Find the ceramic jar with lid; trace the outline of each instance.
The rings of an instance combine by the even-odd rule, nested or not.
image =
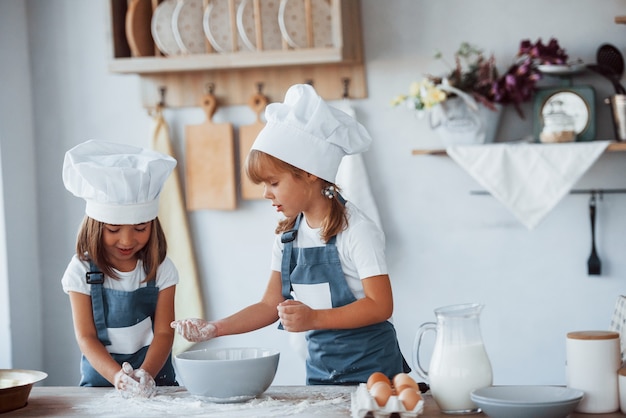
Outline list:
[[[566,345],[566,356],[567,362],[566,369],[567,387],[578,389],[584,391],[584,396],[575,411],[586,413],[609,413],[617,411],[620,406],[618,384],[618,371],[621,366],[620,341],[619,333],[610,331],[576,331],[567,334]]]

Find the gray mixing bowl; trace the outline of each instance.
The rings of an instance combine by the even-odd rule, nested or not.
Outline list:
[[[181,383],[191,394],[205,397],[212,402],[242,402],[258,396],[264,392],[271,384],[275,376],[279,360],[279,351],[274,349],[258,348],[210,348],[188,351],[174,355],[174,366]]]

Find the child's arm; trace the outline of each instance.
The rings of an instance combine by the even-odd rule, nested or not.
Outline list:
[[[78,345],[80,349],[94,369],[112,384],[115,384],[115,374],[120,371],[121,367],[110,355],[103,344],[99,341],[94,323],[91,300],[89,295],[76,292],[70,290],[69,295],[71,304],[75,334]]]
[[[175,314],[174,308],[175,292],[176,286],[171,286],[159,292],[157,304],[154,319],[153,330],[154,336],[141,367],[153,377],[157,375],[165,363],[171,351],[174,338],[174,330],[170,327],[170,323],[174,320]]]
[[[188,319],[178,320],[171,323],[171,328],[176,328],[177,332],[190,341],[205,341],[215,337],[243,333],[259,329],[275,322],[278,318],[277,306],[283,301],[281,277],[280,272],[272,271],[263,297],[259,302],[249,306],[230,316],[223,319],[211,322],[200,319]]]
[[[347,305],[338,308],[315,310],[300,302],[288,300],[279,305],[279,316],[285,329],[289,331],[296,332],[319,329],[345,329],[361,327],[385,321],[392,316],[393,309],[393,301],[391,285],[388,275],[380,275],[371,277],[362,280],[365,297]]]

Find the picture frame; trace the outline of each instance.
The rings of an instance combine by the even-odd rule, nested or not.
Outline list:
[[[595,91],[592,86],[583,85],[576,86],[541,88],[535,94],[534,98],[533,121],[533,127],[534,137],[537,142],[540,142],[540,135],[545,125],[545,121],[548,116],[558,116],[562,119],[566,119],[573,124],[576,136],[575,141],[590,141],[595,140],[596,129]]]

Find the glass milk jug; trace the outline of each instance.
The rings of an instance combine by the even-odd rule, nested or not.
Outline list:
[[[421,325],[416,334],[413,348],[416,372],[429,383],[432,396],[442,412],[452,414],[475,413],[480,411],[470,398],[470,393],[476,389],[491,386],[493,378],[491,365],[482,340],[479,324],[479,318],[483,305],[477,304],[461,304],[442,307],[434,310],[437,322],[428,322]],[[436,336],[428,372],[421,367],[419,355],[423,336],[429,331],[434,331]]]

